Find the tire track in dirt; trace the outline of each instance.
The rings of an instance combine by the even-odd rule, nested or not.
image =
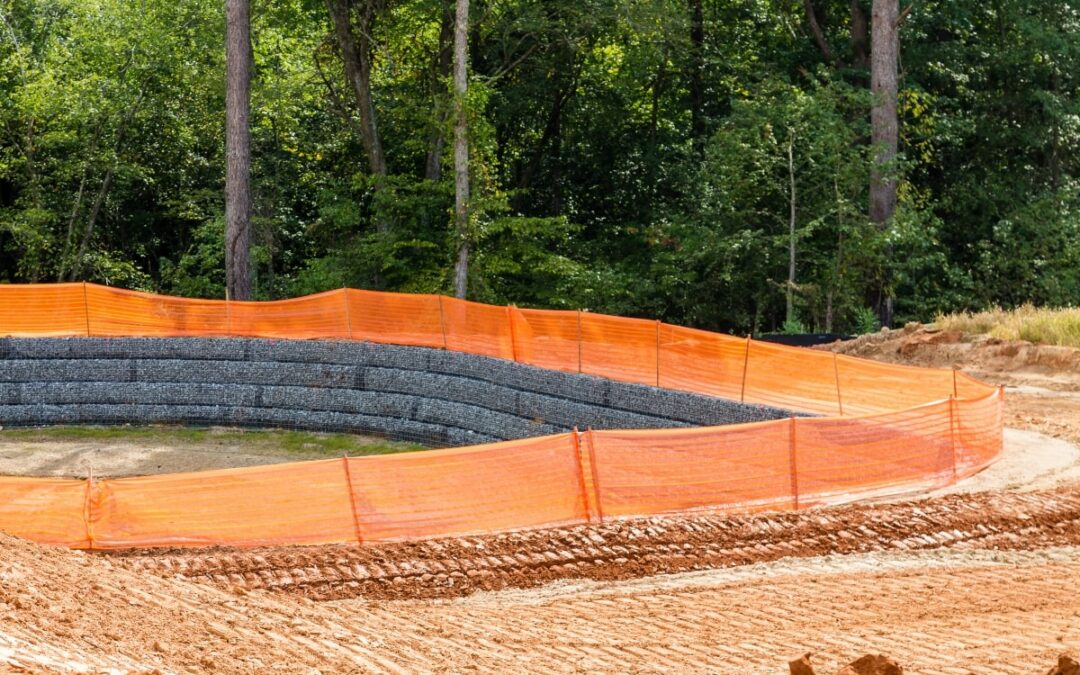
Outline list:
[[[1080,486],[1049,491],[1022,493],[979,493],[883,504],[859,504],[793,513],[724,516],[710,515],[652,518],[504,534],[364,546],[336,546],[251,549],[196,549],[142,550],[105,554],[115,563],[130,569],[197,581],[232,590],[268,589],[325,601],[357,597],[384,599],[460,597],[477,591],[533,587],[561,579],[583,578],[610,581],[667,573],[755,564],[784,558],[889,551],[904,552],[947,548],[1024,550],[1080,544]]]

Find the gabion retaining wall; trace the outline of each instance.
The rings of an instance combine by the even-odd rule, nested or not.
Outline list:
[[[466,445],[565,432],[574,428],[658,428],[728,424],[790,417],[790,411],[572,373],[547,370],[503,360],[456,352],[351,341],[301,341],[223,338],[14,338],[0,339],[0,424],[14,426],[87,423],[167,423],[260,426],[369,433],[436,446]]]

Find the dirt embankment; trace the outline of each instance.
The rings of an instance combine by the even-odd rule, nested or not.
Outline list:
[[[853,340],[814,347],[819,349],[886,362],[929,367],[959,368],[985,381],[1010,386],[1030,386],[1059,391],[1080,392],[1080,349],[1036,344],[1023,341],[1007,341],[985,335],[940,330],[931,325],[912,323],[900,329],[882,331],[861,336]]]

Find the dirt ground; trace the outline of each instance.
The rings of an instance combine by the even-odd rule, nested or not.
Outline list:
[[[787,662],[809,651],[818,673],[832,673],[862,653],[888,653],[910,673],[1046,673],[1061,652],[1080,651],[1080,451],[1080,376],[1066,365],[1051,373],[1038,349],[1016,348],[1023,358],[980,353],[1000,345],[954,348],[933,332],[913,330],[862,347],[872,356],[934,365],[977,364],[984,378],[1010,385],[1006,398],[1009,449],[1000,463],[946,494],[930,494],[792,513],[635,519],[599,525],[380,546],[136,552],[118,555],[90,555],[40,547],[0,535],[0,664],[35,672],[71,671],[162,672],[604,672],[785,673]],[[1057,354],[1057,363],[1068,364],[1072,356]]]
[[[335,457],[408,451],[420,449],[418,445],[358,435],[279,430],[252,430],[218,427],[191,429],[169,426],[141,427],[93,427],[25,428],[0,430],[0,475],[71,477],[85,478],[92,471],[96,477],[135,476],[232,468]]]

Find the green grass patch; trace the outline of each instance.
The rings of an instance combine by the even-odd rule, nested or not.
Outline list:
[[[937,318],[937,325],[946,330],[956,330],[976,334],[986,334],[1005,340],[1024,340],[1032,343],[1080,348],[1080,308],[1047,309],[1026,305],[1014,310],[997,309],[983,312],[942,315]]]
[[[328,457],[377,455],[416,451],[427,449],[419,444],[393,441],[370,436],[341,433],[328,433],[273,429],[199,428],[177,426],[156,425],[152,426],[66,426],[6,429],[0,432],[0,439],[15,441],[56,441],[147,443],[177,446],[232,446],[304,456],[324,456]]]

